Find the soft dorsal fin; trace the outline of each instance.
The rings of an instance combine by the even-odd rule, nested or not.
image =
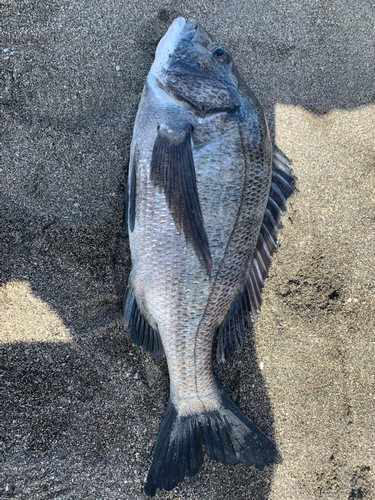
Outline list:
[[[154,145],[151,163],[151,179],[153,183],[164,191],[167,203],[178,231],[183,231],[187,243],[191,244],[200,262],[209,275],[212,268],[212,260],[207,235],[205,229],[198,192],[192,149],[192,129],[191,125],[186,125],[182,131],[175,131],[166,126],[160,127]]]
[[[159,360],[165,357],[165,355],[159,331],[152,328],[139,309],[136,301],[134,291],[129,284],[125,294],[124,307],[124,321],[125,327],[129,328],[130,337],[134,344],[142,347],[150,354],[152,358]]]
[[[281,215],[286,209],[287,198],[294,192],[294,178],[289,170],[290,160],[275,146],[273,154],[273,166],[271,190],[253,258],[243,290],[236,297],[224,320],[217,330],[216,356],[218,363],[223,363],[230,359],[236,350],[242,346],[245,339],[247,328],[253,326],[262,303],[261,292],[272,261],[272,255],[277,249],[277,233],[282,228]]]

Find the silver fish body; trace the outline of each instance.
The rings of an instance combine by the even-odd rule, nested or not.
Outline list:
[[[260,292],[276,246],[275,236],[280,226],[280,214],[285,208],[286,199],[293,191],[287,158],[273,148],[264,115],[255,97],[244,85],[233,67],[229,53],[219,45],[196,23],[177,18],[160,42],[144,88],[134,128],[126,200],[126,217],[129,228],[132,267],[125,299],[125,322],[135,343],[142,346],[155,358],[166,356],[170,379],[170,399],[144,492],[153,497],[157,488],[170,490],[185,477],[195,474],[203,461],[202,444],[211,458],[227,463],[244,463],[249,467],[260,467],[280,460],[276,447],[232,402],[215,378],[212,366],[213,340],[217,336],[217,359],[224,362],[242,345],[247,327],[252,324],[261,303]]]

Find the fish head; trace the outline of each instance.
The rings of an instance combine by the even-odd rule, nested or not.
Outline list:
[[[233,70],[231,55],[226,49],[216,42],[206,30],[193,20],[186,21],[181,17],[175,19],[158,45],[155,56],[155,60],[151,68],[151,72],[161,87],[183,105],[200,115],[206,115],[210,113],[232,111],[240,106],[239,95],[237,89],[237,80]]]

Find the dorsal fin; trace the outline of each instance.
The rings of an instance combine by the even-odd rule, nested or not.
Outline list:
[[[161,127],[158,132],[153,149],[151,164],[151,179],[153,183],[164,191],[167,203],[178,231],[183,231],[187,243],[192,245],[196,254],[204,269],[210,276],[212,265],[212,260],[207,236],[204,225],[198,193],[192,149],[192,127],[188,125],[181,131],[175,131],[166,126]]]
[[[129,328],[130,337],[134,344],[142,347],[150,354],[152,358],[159,360],[165,357],[165,355],[159,331],[152,328],[139,309],[136,301],[134,291],[130,285],[128,285],[124,301],[124,321],[125,327]]]
[[[286,209],[287,198],[294,192],[294,178],[289,170],[290,160],[275,146],[273,156],[273,167],[271,188],[268,201],[253,258],[244,287],[234,300],[224,320],[217,330],[216,356],[218,363],[223,363],[230,359],[238,348],[242,346],[245,339],[247,328],[253,326],[262,303],[261,292],[272,261],[272,255],[277,249],[277,233],[282,228],[281,215]]]

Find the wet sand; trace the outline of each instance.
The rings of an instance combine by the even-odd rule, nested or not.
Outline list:
[[[327,499],[375,499],[375,440],[374,329],[375,157],[374,142],[375,108],[373,27],[375,15],[370,3],[316,2],[190,2],[187,7],[183,2],[21,2],[1,0],[0,206],[0,499],[144,499],[143,486],[168,400],[168,374],[165,361],[155,362],[131,343],[122,323],[122,301],[130,266],[128,239],[122,230],[123,202],[132,129],[145,78],[158,41],[174,17],[194,15],[216,38],[227,45],[246,81],[263,104],[276,142],[292,161],[299,191],[289,203],[272,268],[264,292],[264,302],[259,321],[243,347],[227,365],[215,367],[220,380],[241,409],[277,443],[284,463],[258,472],[242,466],[230,467],[206,459],[200,472],[169,492],[158,493],[158,499]]]

